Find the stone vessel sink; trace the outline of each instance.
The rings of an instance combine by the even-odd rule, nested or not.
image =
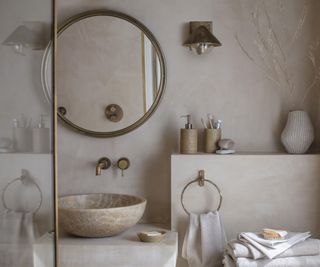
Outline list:
[[[66,232],[77,236],[86,237],[106,237],[116,235],[126,230],[136,224],[140,219],[144,213],[147,201],[144,198],[130,195],[116,194],[98,193],[96,194],[72,195],[60,197],[58,201],[59,215],[59,223]]]

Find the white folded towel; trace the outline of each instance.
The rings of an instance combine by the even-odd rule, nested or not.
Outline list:
[[[305,240],[311,236],[310,232],[300,233],[288,233],[288,237],[285,242],[280,242],[274,243],[274,241],[272,242],[266,242],[269,241],[264,239],[259,236],[260,235],[253,233],[248,232],[244,233],[240,233],[238,239],[241,240],[245,240],[264,254],[267,258],[272,259],[274,258],[288,249],[294,245]]]
[[[206,214],[190,214],[190,220],[188,228],[185,237],[182,249],[182,257],[186,259],[190,267],[215,267],[222,266],[222,262],[224,249],[226,243],[226,239],[224,229],[221,222],[218,211],[214,212],[210,212]]]
[[[237,262],[233,262],[231,258],[230,257],[226,255],[224,259],[224,266],[227,267],[319,267],[320,265],[320,257],[319,255],[315,256],[306,256],[294,257],[278,258],[271,260],[267,259],[263,259],[257,260],[246,258],[237,258]]]
[[[266,258],[265,254],[261,252],[247,241],[232,240],[227,243],[226,252],[235,262],[239,258],[248,258],[257,260],[259,259]],[[311,256],[320,255],[320,240],[316,239],[308,238],[308,239],[293,246],[277,256],[276,258],[294,257],[303,256]]]

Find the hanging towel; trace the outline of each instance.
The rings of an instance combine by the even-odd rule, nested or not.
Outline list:
[[[38,236],[38,232],[34,220],[34,212],[28,212],[28,213],[9,210],[5,210],[0,218],[0,267],[33,267],[33,257],[32,244]]]
[[[224,248],[226,244],[226,238],[223,226],[221,222],[220,217],[218,211],[210,212],[206,214],[190,214],[190,220],[188,228],[185,237],[182,249],[182,257],[186,259],[190,267],[218,267],[222,266],[222,263]]]

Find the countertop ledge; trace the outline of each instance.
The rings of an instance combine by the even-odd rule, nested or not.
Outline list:
[[[61,231],[59,237],[59,244],[64,247],[65,246],[89,246],[124,246],[128,245],[132,247],[133,246],[162,246],[171,245],[175,246],[177,243],[177,232],[173,232],[167,229],[160,225],[152,224],[138,224],[124,232],[118,235],[110,237],[100,238],[85,238],[73,236]],[[153,230],[163,230],[168,232],[162,241],[153,243],[149,243],[141,242],[137,236],[137,233],[143,231],[150,231]],[[50,236],[46,235],[38,239],[36,245],[44,244],[49,243]]]
[[[140,242],[137,236],[137,232],[144,231],[157,230],[164,229],[156,225],[144,224],[138,224],[121,234],[113,237],[99,238],[83,238],[61,234],[59,241],[60,260],[61,266],[68,267],[83,267],[92,266],[99,267],[112,266],[135,267],[175,267],[178,253],[178,236],[177,232],[168,231],[168,232],[162,241],[155,243],[148,243]],[[51,266],[53,259],[53,255],[52,251],[53,245],[53,237],[47,234],[38,239],[33,247],[34,251],[34,257],[35,267]]]
[[[198,152],[200,153],[192,154],[185,154],[175,153],[171,154],[171,157],[195,157],[199,156],[224,157],[228,157],[247,156],[277,156],[300,157],[312,156],[313,157],[320,156],[320,153],[297,154],[291,154],[283,152],[237,152],[233,154],[227,154],[223,155],[212,153],[206,153]]]

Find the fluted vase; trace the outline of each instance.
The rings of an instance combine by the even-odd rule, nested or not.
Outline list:
[[[287,152],[293,154],[301,154],[306,153],[312,143],[314,139],[314,129],[312,123],[308,114],[306,111],[299,110],[289,111],[287,122],[285,127],[281,135],[281,141]]]

